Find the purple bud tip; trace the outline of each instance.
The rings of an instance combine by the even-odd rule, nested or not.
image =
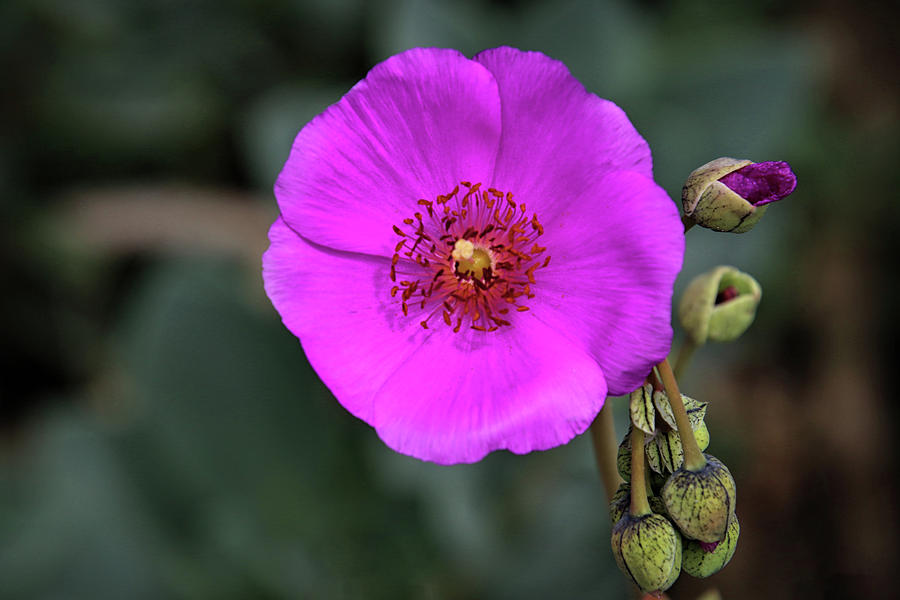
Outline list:
[[[740,294],[735,286],[728,286],[718,293],[715,299],[715,305],[721,304],[739,296]]]
[[[701,549],[706,553],[710,553],[714,551],[720,542],[716,541],[717,542],[706,543],[708,542],[699,542]]]
[[[727,174],[718,180],[756,207],[780,200],[792,193],[796,187],[796,177],[788,163],[783,161],[766,161],[768,162],[753,163]]]

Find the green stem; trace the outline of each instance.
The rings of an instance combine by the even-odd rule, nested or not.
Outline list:
[[[675,376],[667,360],[663,360],[657,367],[676,421],[679,436],[681,440],[684,453],[684,469],[695,472],[701,470],[706,464],[706,460],[697,443],[684,406]]]
[[[681,378],[698,346],[690,337],[686,337],[681,346],[678,353],[674,368],[674,375],[676,379]]]
[[[622,480],[618,472],[616,460],[618,446],[616,440],[612,411],[611,399],[607,398],[606,402],[590,428],[596,461],[606,493],[608,501],[611,501]]]
[[[647,490],[645,472],[644,466],[645,462],[644,451],[644,432],[638,428],[632,426],[631,431],[631,493],[630,512],[631,516],[638,517],[646,515],[651,512],[647,497]]]

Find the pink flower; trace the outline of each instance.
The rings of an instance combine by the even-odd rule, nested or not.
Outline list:
[[[387,445],[400,452],[442,464],[474,462],[497,448],[522,453],[563,444],[587,429],[609,394],[625,394],[639,385],[653,364],[665,358],[671,342],[671,288],[684,256],[682,227],[675,205],[652,180],[650,150],[619,107],[586,91],[564,65],[539,53],[498,47],[468,59],[453,49],[413,49],[381,62],[345,96],[302,129],[274,189],[281,213],[269,232],[271,245],[263,258],[265,289],[288,329],[299,338],[311,364],[345,409],[373,426]]]

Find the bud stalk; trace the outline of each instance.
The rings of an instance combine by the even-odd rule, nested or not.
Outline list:
[[[644,451],[644,432],[638,428],[632,426],[631,445],[631,492],[630,515],[637,517],[643,516],[651,513],[647,497],[647,490],[644,466],[645,462]]]
[[[657,367],[661,379],[673,411],[679,435],[682,441],[684,456],[684,469],[695,472],[701,470],[706,464],[706,460],[695,439],[693,433],[674,374],[666,358]]]

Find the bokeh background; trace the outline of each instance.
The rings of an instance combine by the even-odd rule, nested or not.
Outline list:
[[[702,583],[684,575],[670,595],[680,600],[717,586],[726,598],[863,598],[888,596],[898,571],[895,364],[898,328],[898,140],[897,19],[890,2],[601,1],[273,0],[6,0],[0,4],[0,502],[0,599],[386,598],[463,599],[626,598],[630,593],[612,561],[604,496],[586,436],[558,449],[521,457],[500,452],[470,466],[438,467],[394,454],[366,426],[346,413],[318,380],[262,292],[259,259],[277,209],[270,189],[299,127],[357,82],[374,63],[413,45],[450,46],[469,54],[504,43],[561,58],[590,90],[621,105],[653,147],[656,178],[676,199],[687,172],[718,155],[789,160],[799,176],[798,191],[743,237],[692,230],[679,290],[692,275],[724,262],[753,273],[765,289],[756,324],[738,344],[701,350],[682,387],[709,403],[710,450],[728,463],[738,481],[742,534],[736,558],[724,572]],[[618,431],[624,432],[623,402],[617,401]]]

